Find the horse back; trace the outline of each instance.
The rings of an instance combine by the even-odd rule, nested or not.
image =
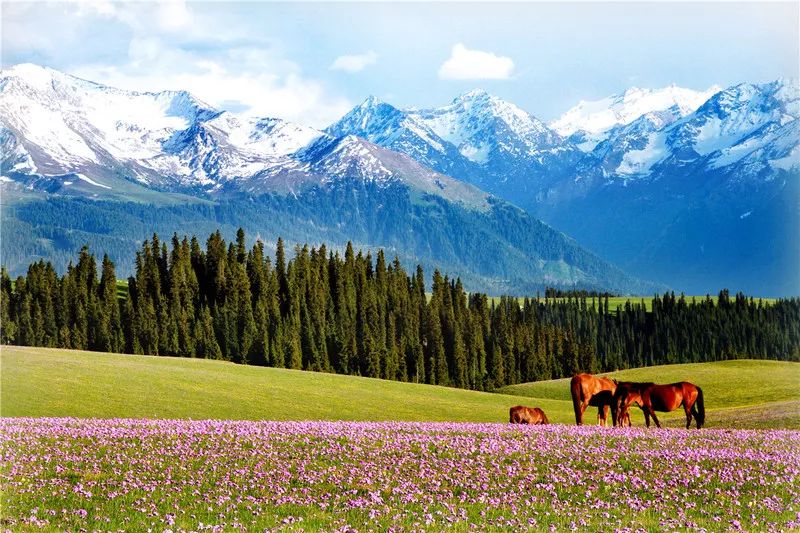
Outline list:
[[[644,390],[642,396],[648,398],[644,400],[649,402],[655,411],[669,412],[675,410],[683,403],[684,394],[682,385],[678,383],[666,385],[651,385]]]
[[[616,389],[616,382],[609,378],[599,377],[586,373],[579,373],[572,377],[571,384],[573,391],[576,384],[579,386],[584,397],[591,397],[603,391],[609,391],[612,395]]]

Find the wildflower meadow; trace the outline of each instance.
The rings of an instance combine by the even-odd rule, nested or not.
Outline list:
[[[4,494],[2,528],[11,530],[142,531],[324,530],[328,531],[491,530],[617,530],[782,531],[800,528],[800,431],[695,430],[545,426],[453,423],[265,422],[54,418],[46,419],[0,419],[1,487]]]

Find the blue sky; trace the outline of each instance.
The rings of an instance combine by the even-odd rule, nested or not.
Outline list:
[[[276,116],[323,127],[371,94],[399,106],[427,107],[446,104],[457,95],[478,86],[511,101],[546,121],[555,118],[579,101],[602,98],[634,86],[656,89],[671,83],[695,89],[798,76],[800,3],[579,2],[545,3],[312,3],[218,2],[118,3],[104,2],[2,3],[2,66],[31,61],[114,86],[137,90],[187,89],[213,105],[263,116]]]

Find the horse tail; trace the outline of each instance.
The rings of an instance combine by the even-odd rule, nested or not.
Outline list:
[[[540,409],[539,411],[541,415],[541,424],[544,425],[549,424],[549,421],[544,411]]]
[[[575,417],[577,426],[581,424],[581,415],[580,406],[582,402],[582,393],[580,379],[577,375],[572,377],[571,384],[571,393]]]
[[[697,419],[699,423],[698,428],[705,424],[705,413],[703,392],[700,387],[696,386],[697,396],[695,404],[697,407]]]

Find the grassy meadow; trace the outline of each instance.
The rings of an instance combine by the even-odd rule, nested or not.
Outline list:
[[[509,407],[527,400],[520,397],[341,375],[239,365],[226,362],[197,359],[113,354],[40,348],[3,346],[2,350],[0,404],[0,415],[7,417],[97,417],[265,420],[438,421],[502,422],[507,420]],[[558,400],[542,400],[542,407],[562,421],[568,421],[568,405]]]
[[[506,422],[509,406],[520,404],[542,407],[552,422],[570,424],[574,422],[568,379],[554,380],[509,386],[491,393],[340,375],[238,365],[226,362],[197,359],[113,354],[40,348],[3,346],[0,350],[0,414],[4,417],[169,418],[259,420],[308,420]],[[739,360],[708,363],[664,366],[627,370],[609,374],[621,380],[668,382],[686,380],[703,387],[707,412],[707,427],[760,428],[800,428],[800,363]],[[668,427],[682,424],[682,410],[658,416]],[[637,408],[632,409],[633,423],[643,425],[643,417]],[[596,409],[589,408],[587,421],[595,420]]]
[[[108,530],[209,531],[246,530],[329,531],[378,530],[413,531],[626,530],[738,530],[783,531],[800,528],[800,494],[794,477],[800,452],[800,431],[746,429],[800,428],[800,363],[746,360],[646,368],[613,373],[621,380],[693,381],[705,389],[709,430],[574,427],[567,379],[524,384],[489,393],[320,373],[245,366],[206,360],[5,346],[0,349],[0,489],[5,496],[0,521],[9,530]],[[541,406],[556,425],[514,426],[506,423],[508,407],[518,403]],[[682,414],[661,417],[671,426],[680,425]],[[634,409],[634,424],[641,425],[641,415]]]

